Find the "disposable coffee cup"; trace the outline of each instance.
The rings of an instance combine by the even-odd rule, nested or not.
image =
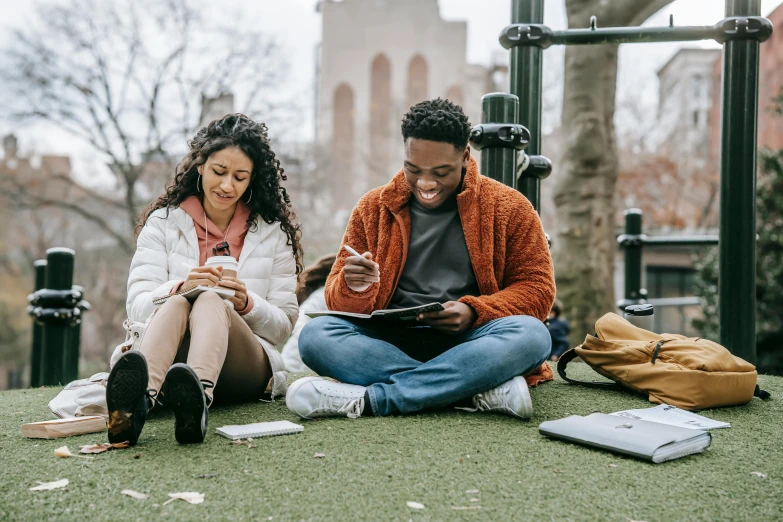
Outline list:
[[[628,305],[624,311],[624,318],[634,325],[638,327],[649,331],[653,331],[654,319],[654,306],[649,304]]]
[[[222,274],[231,277],[237,277],[238,271],[238,262],[233,256],[214,256],[208,258],[206,261],[205,266],[210,267],[222,267]]]

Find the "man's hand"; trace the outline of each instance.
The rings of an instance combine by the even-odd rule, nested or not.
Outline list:
[[[235,311],[240,312],[246,308],[248,303],[248,299],[247,290],[244,282],[235,277],[227,276],[222,276],[222,280],[217,284],[220,286],[229,289],[235,290],[235,296],[229,299],[233,303]]]
[[[470,306],[460,302],[454,301],[450,301],[443,304],[444,310],[440,311],[423,313],[416,317],[418,321],[437,329],[450,334],[457,335],[462,334],[470,328],[477,318],[477,314]]]
[[[346,258],[346,262],[342,270],[343,276],[348,287],[355,292],[365,292],[372,284],[380,281],[379,265],[372,260],[372,253],[366,252],[361,256],[353,256]]]

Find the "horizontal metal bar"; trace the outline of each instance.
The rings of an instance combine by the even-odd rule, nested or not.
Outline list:
[[[716,32],[714,26],[685,26],[681,27],[632,27],[585,29],[572,29],[552,32],[552,44],[559,45],[611,44],[686,41],[694,41],[715,39]]]
[[[727,17],[712,26],[627,27],[592,28],[578,28],[555,31],[542,24],[513,24],[504,28],[499,39],[502,46],[507,49],[520,46],[533,46],[545,49],[553,45],[620,44],[627,43],[645,43],[683,41],[714,40],[720,44],[732,40],[755,40],[761,42],[765,41],[772,35],[773,27],[768,19],[756,16],[744,17]]]
[[[693,296],[686,296],[688,297],[657,298],[647,299],[645,303],[651,304],[655,307],[673,307],[694,306],[701,305],[701,301],[699,297]]]
[[[658,236],[648,237],[642,241],[645,246],[689,246],[712,245],[718,245],[719,241],[719,235],[705,235],[703,236]]]
[[[623,234],[617,237],[617,242],[621,247],[645,245],[646,246],[694,246],[715,245],[719,245],[719,235],[685,236],[648,236],[645,234]]]

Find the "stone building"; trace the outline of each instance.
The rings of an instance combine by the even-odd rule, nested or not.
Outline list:
[[[402,166],[403,150],[400,135],[400,120],[410,106],[425,99],[443,97],[463,106],[473,125],[481,122],[481,95],[497,90],[495,81],[505,82],[503,75],[494,74],[493,68],[467,63],[467,23],[463,21],[447,21],[440,18],[438,0],[323,0],[317,5],[322,17],[323,33],[317,63],[316,141],[320,152],[319,163],[328,170],[336,221],[344,223],[356,200],[369,189],[386,183]]]

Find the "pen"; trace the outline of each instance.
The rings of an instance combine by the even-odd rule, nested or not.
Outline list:
[[[354,256],[362,257],[362,254],[360,254],[351,247],[347,245],[344,245],[344,249],[346,250]]]

